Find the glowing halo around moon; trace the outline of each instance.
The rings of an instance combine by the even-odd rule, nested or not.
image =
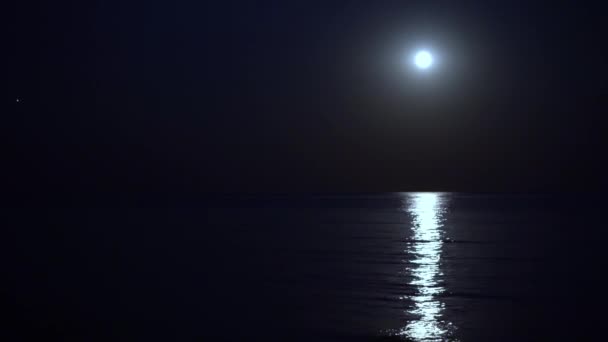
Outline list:
[[[414,58],[414,62],[415,66],[419,69],[424,70],[428,69],[432,67],[434,62],[433,56],[429,51],[425,50],[420,50],[415,53]]]

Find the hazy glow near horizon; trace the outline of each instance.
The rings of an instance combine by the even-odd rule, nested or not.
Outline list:
[[[416,66],[420,69],[426,69],[430,68],[433,64],[433,57],[431,53],[425,50],[417,51],[414,57],[414,62]]]

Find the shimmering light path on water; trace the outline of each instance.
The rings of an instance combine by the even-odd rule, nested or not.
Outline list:
[[[399,334],[415,341],[437,341],[449,338],[451,324],[442,320],[442,314],[444,307],[438,296],[445,291],[441,283],[442,274],[440,268],[443,239],[442,226],[448,198],[438,193],[407,193],[404,202],[406,211],[411,215],[413,232],[411,240],[407,244],[405,251],[411,259],[411,266],[407,270],[407,274],[411,279],[408,284],[414,288],[414,294],[403,298],[412,301],[412,306],[408,311],[408,315],[415,318],[408,322]]]

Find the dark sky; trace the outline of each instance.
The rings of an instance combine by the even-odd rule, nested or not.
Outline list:
[[[2,143],[6,148],[4,167],[8,189],[30,193],[167,192],[246,191],[394,191],[417,190],[499,191],[589,190],[606,188],[604,138],[608,100],[608,51],[606,45],[606,10],[581,2],[561,6],[552,2],[433,1],[146,1],[15,2],[11,17],[8,74],[9,86],[3,98],[9,111],[2,115]],[[442,62],[428,74],[415,73],[405,60],[418,46],[430,46]]]

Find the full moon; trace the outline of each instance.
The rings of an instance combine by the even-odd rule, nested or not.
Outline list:
[[[430,52],[423,50],[416,52],[415,56],[414,57],[414,62],[416,66],[420,69],[427,69],[432,66],[433,62],[433,57]]]

